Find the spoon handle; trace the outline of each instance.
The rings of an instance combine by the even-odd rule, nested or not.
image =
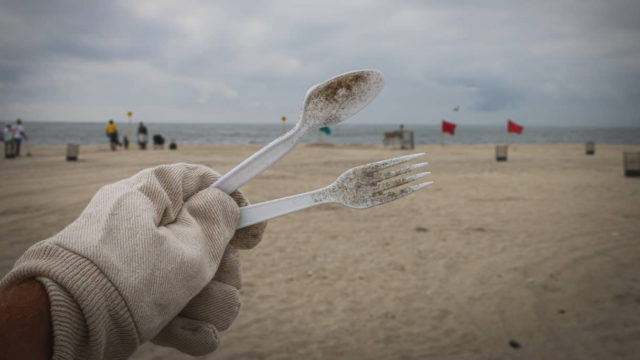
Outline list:
[[[291,150],[302,136],[306,133],[306,128],[297,126],[286,133],[282,135],[242,162],[216,181],[211,187],[217,188],[229,194],[243,185],[268,168]]]

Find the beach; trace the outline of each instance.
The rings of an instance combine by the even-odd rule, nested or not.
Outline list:
[[[232,328],[222,333],[221,347],[206,359],[636,359],[640,351],[640,178],[623,177],[622,151],[640,151],[640,145],[597,145],[595,156],[586,156],[583,145],[511,145],[507,162],[496,162],[493,145],[420,145],[413,151],[391,151],[378,146],[339,146],[303,144],[241,189],[251,202],[261,202],[326,186],[351,167],[415,152],[425,152],[434,184],[411,196],[376,208],[360,210],[327,204],[270,221],[261,244],[241,254],[243,274],[242,309]],[[58,232],[76,218],[101,186],[125,178],[147,167],[176,162],[204,163],[223,174],[261,147],[257,145],[181,145],[178,150],[134,150],[110,152],[106,145],[80,147],[79,162],[64,161],[65,146],[35,146],[30,149],[33,156],[0,162],[0,277],[5,275],[22,252],[31,245]],[[174,350],[146,344],[138,350],[132,359],[192,359]]]

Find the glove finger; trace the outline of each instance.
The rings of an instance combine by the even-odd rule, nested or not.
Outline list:
[[[208,354],[216,350],[219,344],[219,335],[217,329],[211,324],[202,321],[194,320],[179,316],[177,316],[166,326],[161,331],[158,335],[151,340],[157,345],[171,347],[188,354],[192,356],[200,356]]]
[[[174,222],[165,227],[174,235],[177,245],[181,247],[182,252],[188,252],[195,259],[209,260],[207,269],[212,272],[208,274],[207,281],[212,279],[221,261],[226,248],[235,231],[235,227],[239,219],[239,209],[232,199],[220,190],[213,188],[208,188],[192,196],[184,205],[182,210]],[[209,257],[203,259],[202,252],[207,252]]]
[[[213,280],[203,290],[190,301],[180,314],[181,317],[197,320],[211,324],[220,331],[228,329],[239,313],[240,305],[239,289],[224,283]]]
[[[231,244],[238,249],[250,249],[256,246],[261,241],[267,222],[262,222],[237,230],[231,241]],[[250,204],[239,190],[236,190],[229,195],[235,200],[239,207],[243,207]]]
[[[233,247],[229,245],[226,249],[221,262],[215,275],[213,280],[221,282],[229,285],[239,289],[241,288],[241,276],[240,267],[239,254],[238,250]]]
[[[262,239],[263,234],[267,225],[267,222],[264,222],[256,224],[240,229],[236,230],[235,236],[231,239],[230,243],[235,247],[239,249],[251,249],[255,247]]]
[[[143,170],[130,178],[121,181],[109,186],[120,186],[124,185],[143,194],[152,205],[156,212],[156,224],[165,225],[173,222],[180,212],[185,201],[202,190],[206,189],[219,178],[219,174],[204,166],[184,163],[178,163],[169,165],[162,165],[152,168]]]

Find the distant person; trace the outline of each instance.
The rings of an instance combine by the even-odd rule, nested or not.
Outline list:
[[[118,132],[117,127],[112,119],[110,119],[106,128],[105,133],[106,131],[106,136],[109,138],[111,150],[114,151],[116,150],[116,147],[121,145],[118,138]]]
[[[137,138],[139,147],[141,150],[145,150],[148,142],[148,131],[147,127],[142,123],[144,122],[140,122],[140,123],[137,130]]]
[[[172,150],[177,150],[177,145],[174,139],[172,139],[169,145],[169,149]]]
[[[3,135],[2,139],[4,143],[5,154],[5,158],[15,158],[15,153],[14,132],[13,127],[8,123],[3,130]]]
[[[128,149],[129,145],[129,140],[127,136],[125,135],[123,138],[123,143],[124,149]]]
[[[20,156],[20,151],[22,139],[28,140],[28,138],[25,132],[24,126],[22,124],[22,120],[18,118],[16,121],[16,123],[13,127],[13,140],[15,151],[15,157]]]
[[[165,140],[163,136],[158,134],[157,134],[153,136],[153,139],[154,149],[163,149],[164,147]]]

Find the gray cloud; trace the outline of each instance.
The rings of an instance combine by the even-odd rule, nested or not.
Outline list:
[[[485,112],[494,112],[502,110],[515,109],[520,102],[525,101],[525,96],[523,90],[516,87],[506,84],[500,79],[490,78],[486,79],[474,78],[454,78],[441,81],[443,84],[447,84],[468,89],[473,95],[472,102],[469,107],[470,109]]]
[[[350,69],[372,67],[384,71],[388,85],[380,97],[352,122],[436,122],[455,104],[463,104],[469,122],[492,123],[507,117],[525,118],[537,123],[556,123],[555,114],[576,124],[606,124],[602,120],[619,124],[633,124],[640,109],[640,64],[640,24],[636,19],[640,6],[635,0],[618,0],[599,3],[574,0],[514,3],[500,0],[479,3],[470,1],[394,2],[390,0],[299,2],[293,0],[244,2],[189,2],[65,1],[51,2],[7,0],[0,3],[0,119],[24,118],[42,120],[101,121],[133,108],[152,121],[217,121],[270,122],[284,114],[295,118],[305,91],[313,84]],[[547,117],[537,116],[543,108]]]

